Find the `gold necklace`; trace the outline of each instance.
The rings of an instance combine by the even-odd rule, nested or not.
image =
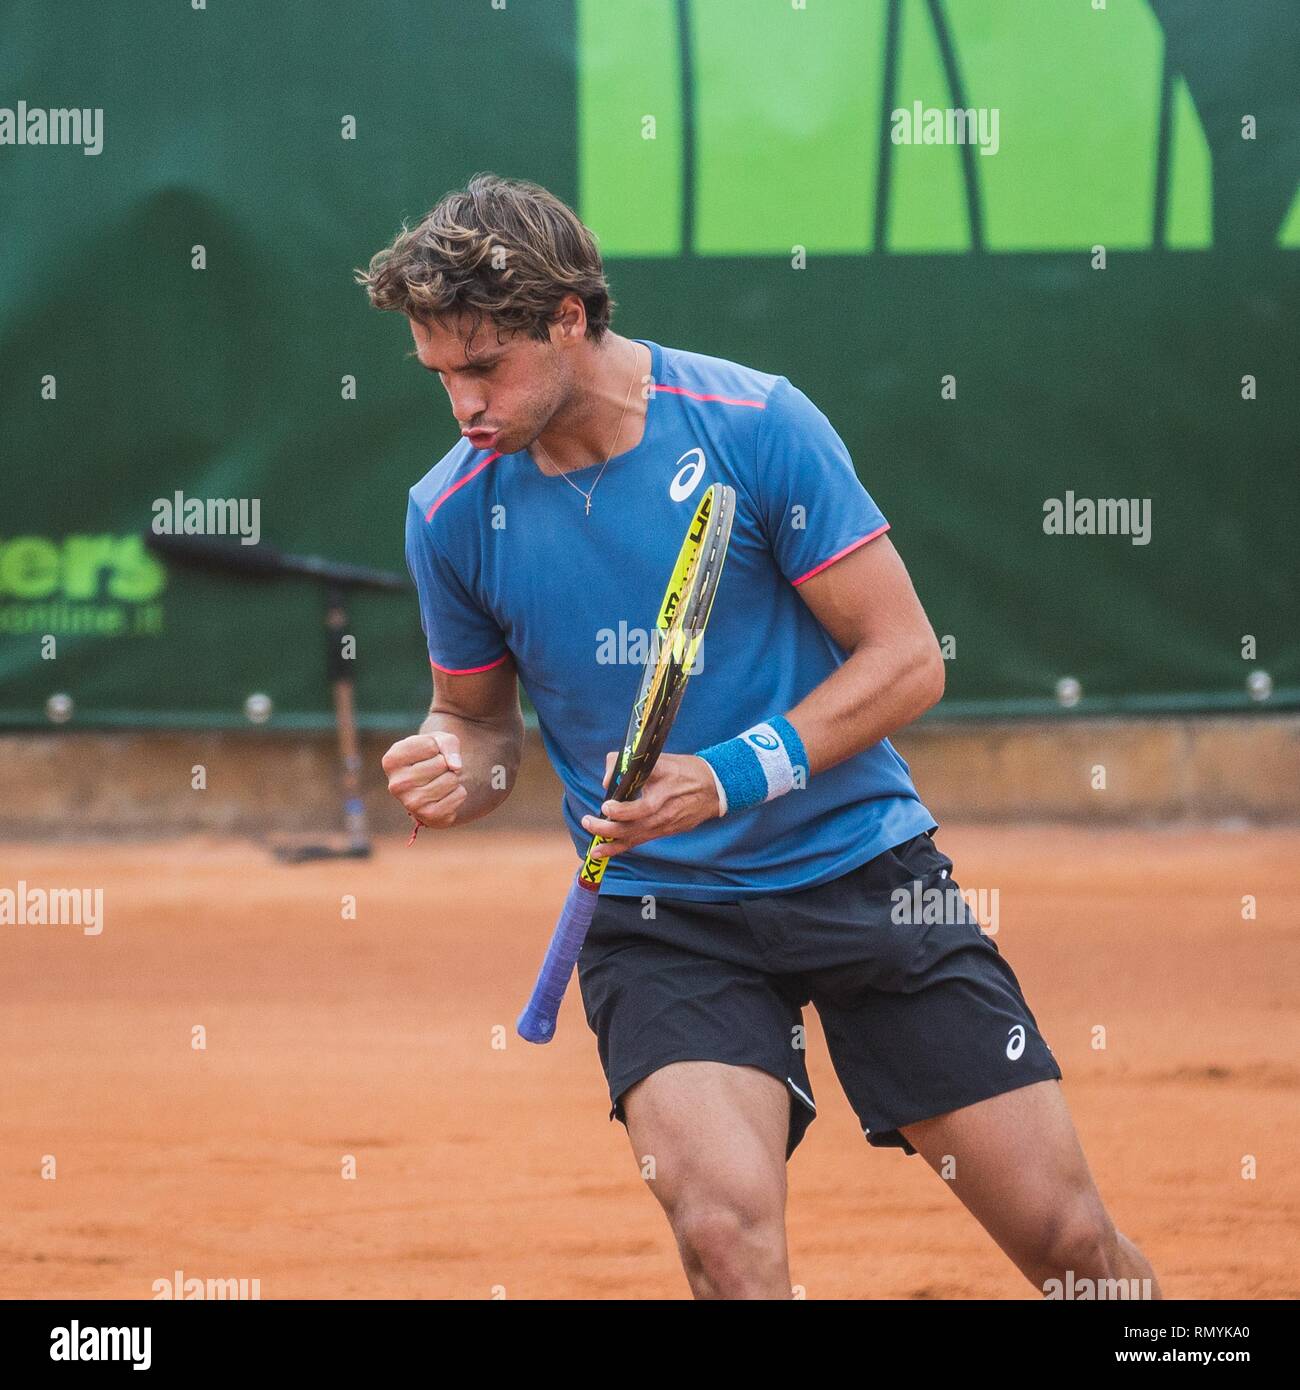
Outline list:
[[[584,498],[586,503],[584,515],[590,515],[592,495],[612,457],[620,437],[631,395],[637,379],[636,366],[637,352],[633,343],[634,363],[634,371],[628,389],[619,423],[609,452],[591,489],[585,492],[570,480],[565,472],[556,473]],[[549,466],[554,467],[539,439],[534,442]]]

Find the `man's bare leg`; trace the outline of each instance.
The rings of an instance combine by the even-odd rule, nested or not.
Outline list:
[[[1058,1082],[1048,1079],[906,1127],[901,1132],[953,1190],[993,1239],[1041,1293],[1048,1280],[1090,1279],[1150,1281],[1133,1286],[1141,1297],[1162,1298],[1152,1266],[1134,1243],[1116,1230],[1097,1192]]]
[[[628,1089],[621,1101],[634,1154],[643,1171],[653,1159],[648,1185],[664,1208],[677,1241],[687,1279],[696,1299],[790,1299],[791,1291],[785,1228],[786,1154],[791,1098],[785,1085],[761,1069],[703,1061],[669,1063]]]

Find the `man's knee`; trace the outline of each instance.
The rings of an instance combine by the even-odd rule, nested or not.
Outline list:
[[[1116,1230],[1100,1201],[1094,1196],[1081,1195],[1062,1204],[1047,1220],[1030,1258],[1032,1264],[1047,1278],[1064,1278],[1067,1271],[1073,1271],[1076,1278],[1113,1278],[1117,1272],[1118,1242]]]
[[[775,1267],[785,1265],[784,1202],[780,1191],[751,1186],[734,1192],[684,1193],[667,1213],[683,1259],[688,1269],[701,1273],[722,1293],[736,1295],[752,1282],[767,1283]]]

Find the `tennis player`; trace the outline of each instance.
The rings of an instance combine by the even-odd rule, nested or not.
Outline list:
[[[1006,960],[965,908],[928,812],[888,737],[936,703],[945,685],[942,655],[882,516],[830,422],[790,379],[611,331],[612,301],[594,237],[566,205],[537,185],[481,174],[400,235],[358,275],[375,306],[407,316],[417,358],[444,386],[463,437],[410,491],[405,539],[433,669],[433,703],[419,733],[395,743],[383,759],[390,790],[420,825],[445,829],[485,817],[509,796],[524,745],[518,682],[533,700],[545,749],[565,788],[564,815],[579,856],[597,831],[612,857],[578,971],[587,1020],[596,1037],[613,1107],[672,1227],[692,1291],[699,1298],[789,1298],[785,1166],[816,1113],[804,1048],[803,1007],[817,1008],[836,1073],[870,1145],[921,1154],[1031,1282],[1127,1279],[1131,1296],[1160,1296],[1150,1264],[1107,1216],[1062,1097],[1059,1068]],[[649,626],[699,490],[717,481],[737,491],[735,527],[703,652],[665,750],[639,800],[602,804],[603,790],[640,676]]]

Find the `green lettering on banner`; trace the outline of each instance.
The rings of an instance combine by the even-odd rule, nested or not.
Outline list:
[[[1027,0],[900,0],[893,91],[885,98],[888,0],[820,0],[801,9],[786,3],[738,6],[734,0],[577,0],[580,209],[609,255],[789,255],[796,245],[814,254],[871,252],[882,147],[888,143],[884,249],[896,255],[969,251],[977,222],[984,250],[1007,252],[1055,252],[1090,248],[1148,249],[1157,243],[1154,220],[1165,36],[1148,0],[1111,0],[1106,8]],[[1179,250],[1212,245],[1212,166],[1202,124],[1182,76],[1174,76],[1164,244]],[[925,114],[908,144],[893,141],[887,111]],[[984,155],[970,132],[987,130],[996,112],[997,135]],[[1295,212],[1282,235],[1285,246],[1300,240]],[[642,139],[645,117],[653,117],[656,139]],[[951,137],[969,120],[964,148]]]
[[[1165,242],[1171,249],[1206,249],[1213,243],[1212,193],[1213,181],[1210,149],[1185,80],[1180,76],[1174,82],[1172,144],[1168,213]]]
[[[1300,189],[1298,189],[1279,233],[1279,246],[1286,248],[1300,248]]]
[[[786,1],[738,6],[730,0],[691,0],[695,150],[695,252],[705,255],[790,255],[794,246],[806,247],[810,255],[870,251],[879,152],[886,6],[883,0],[819,0],[798,11]]]
[[[62,592],[66,598],[78,600],[93,599],[99,596],[101,571],[111,566],[115,539],[109,535],[90,536],[86,535],[73,535],[65,538],[63,549],[64,563]]]
[[[16,538],[0,545],[0,596],[24,599],[35,599],[47,597],[57,589],[59,577],[59,553],[57,548],[45,538],[29,536]]]
[[[159,559],[145,549],[142,539],[137,535],[117,538],[114,553],[114,568],[108,583],[108,592],[113,598],[132,603],[144,603],[156,598],[165,585],[166,571]]]
[[[894,254],[960,252],[971,249],[971,232],[959,149],[953,145],[924,143],[925,130],[916,128],[915,112],[918,104],[922,112],[941,110],[952,103],[937,38],[924,0],[906,0],[901,7],[897,78],[890,108],[904,113],[908,144],[891,141],[885,240],[885,249]]]
[[[59,541],[39,536],[26,536],[0,541],[0,599],[37,600],[56,597],[75,602],[96,601],[106,597],[130,603],[145,603],[157,598],[166,586],[166,569],[157,558],[146,550],[139,536],[86,535],[72,534]]]
[[[1161,80],[1164,37],[1147,0],[1111,0],[1103,13],[1088,5],[1025,3],[1021,0],[947,0],[940,8],[947,19],[969,106],[999,108],[1001,145],[997,156],[977,159],[986,248],[995,252],[1062,251],[1102,244],[1112,249],[1140,249],[1152,246]]]
[[[598,229],[604,252],[631,256],[680,255],[683,132],[681,79],[674,4],[656,0],[582,0],[577,7],[577,138],[581,206],[590,224]]]

